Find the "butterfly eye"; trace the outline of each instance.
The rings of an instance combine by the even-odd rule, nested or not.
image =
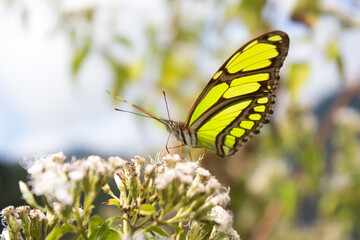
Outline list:
[[[177,124],[175,124],[177,123],[171,120],[169,122],[169,127],[170,125],[171,129],[175,129]]]

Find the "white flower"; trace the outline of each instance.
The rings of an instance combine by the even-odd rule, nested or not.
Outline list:
[[[133,160],[132,158],[131,161],[137,165],[143,165],[147,162],[146,161],[143,157],[138,156],[134,156]]]
[[[16,213],[20,214],[19,215],[23,213],[28,213],[30,211],[30,207],[25,205],[24,206],[20,206],[15,209]]]
[[[188,175],[193,175],[195,172],[195,170],[197,167],[195,169],[194,165],[189,162],[186,162],[182,163],[177,163],[175,167],[175,169],[179,172],[181,172]]]
[[[0,237],[2,237],[0,239],[3,240],[10,240],[10,238],[9,233],[7,228],[4,228],[2,232]]]
[[[158,164],[156,165],[157,171],[158,173],[162,173],[166,172],[168,168],[167,168],[166,164],[162,163],[163,164]]]
[[[41,157],[34,161],[28,169],[29,170],[27,170],[29,174],[34,175],[40,174],[45,171],[49,169],[58,169],[61,165],[66,159],[66,156],[61,152],[58,153],[49,155],[48,155]]]
[[[69,172],[69,174],[68,175],[71,180],[75,182],[79,182],[83,179],[86,174],[86,172],[81,169],[77,170],[76,170]]]
[[[227,232],[230,228],[232,224],[233,220],[233,218],[231,214],[223,208],[219,206],[216,206],[212,208],[210,215],[212,218],[219,226],[218,230],[222,232]]]
[[[188,175],[184,174],[178,172],[178,179],[179,179],[181,183],[187,184],[191,184],[192,183],[194,179],[192,175]]]
[[[193,182],[194,178],[193,176],[195,171],[194,172],[194,168],[190,165],[186,163],[178,163],[174,168],[178,177],[180,181],[181,182],[186,184],[190,184]]]
[[[240,237],[238,233],[232,228],[230,228],[226,233],[229,237],[230,240],[240,240]]]
[[[72,204],[73,199],[69,193],[69,185],[67,181],[66,177],[61,170],[63,162],[66,158],[62,153],[54,154],[39,158],[38,160],[34,161],[32,166],[28,169],[28,173],[31,175],[31,179],[32,191],[37,195],[44,195],[51,199],[56,199],[61,202],[65,204]]]
[[[60,203],[56,202],[54,202],[52,206],[53,208],[54,213],[57,215],[61,215],[62,207],[62,205]]]
[[[205,178],[209,178],[211,175],[209,171],[203,168],[200,167],[196,169],[197,173],[197,175],[199,175],[201,177]]]
[[[31,176],[32,178],[31,183],[33,192],[37,195],[43,195],[52,200],[56,199],[58,201],[63,203],[67,205],[71,205],[73,201],[73,197],[69,194],[70,189],[70,185],[67,181],[66,177],[58,171],[54,169],[49,169],[41,174]]]
[[[92,155],[93,156],[89,156],[86,160],[82,161],[82,165],[83,164],[89,169],[101,174],[106,174],[106,175],[110,172],[108,171],[112,171],[111,166],[103,159],[101,157]]]
[[[169,164],[173,163],[177,163],[181,162],[181,156],[177,154],[167,154],[161,158],[163,159],[162,160],[168,163]]]
[[[145,175],[149,175],[153,173],[154,172],[156,168],[155,166],[151,164],[147,164],[145,167],[144,172]]]
[[[223,207],[227,205],[230,201],[230,195],[229,197],[230,188],[229,188],[225,191],[227,192],[219,192],[214,195],[210,197],[209,197],[207,201],[208,201],[214,205],[219,205]]]
[[[116,168],[125,165],[126,161],[116,157],[112,157],[108,162],[98,156],[90,156],[84,160],[76,160],[74,157],[70,163],[63,163],[66,158],[62,153],[59,153],[40,158],[32,163],[34,164],[27,170],[31,176],[32,191],[37,195],[43,195],[51,202],[59,202],[65,205],[71,205],[76,197],[72,191],[75,187],[75,185],[89,175],[89,172],[95,172],[96,180],[103,184],[111,177]]]
[[[116,169],[123,168],[125,165],[127,161],[121,158],[116,156],[117,157],[110,157],[108,158],[108,162],[111,164],[114,169]]]
[[[37,219],[39,221],[44,221],[46,218],[43,212],[37,209],[33,209],[29,211],[29,215],[30,219]]]
[[[173,180],[177,178],[177,175],[175,170],[174,169],[170,169],[162,173],[157,175],[155,179],[155,185],[157,189],[162,190],[163,190],[170,185]]]
[[[15,210],[14,206],[9,206],[1,210],[0,215],[1,217],[5,216],[9,216],[15,214],[17,215],[14,216],[18,217],[18,216],[15,212]]]
[[[152,164],[156,165],[159,164],[163,164],[164,162],[162,158],[163,157],[163,153],[159,152],[158,152],[154,160],[151,156],[149,156],[151,163]]]
[[[80,216],[83,216],[84,212],[84,210],[80,207],[78,210]]]
[[[41,173],[45,171],[45,167],[42,162],[43,161],[35,161],[35,163],[34,161],[30,167],[29,166],[27,172],[32,175],[42,174]]]
[[[206,187],[207,192],[211,193],[214,192],[219,191],[222,187],[222,186],[219,182],[215,177],[212,176],[207,180]]]
[[[206,193],[206,188],[204,184],[201,183],[196,186],[196,192],[198,193],[202,193],[200,194]]]
[[[59,153],[52,154],[48,156],[51,160],[53,162],[55,162],[61,164],[66,160],[66,156],[62,153],[64,152],[57,152]]]
[[[170,183],[176,179],[180,181],[180,182],[188,185],[194,183],[195,171],[196,169],[193,167],[197,165],[195,165],[187,163],[177,163],[175,167],[176,168],[166,170],[165,172],[158,172],[157,176],[155,179],[155,183],[156,187],[160,190],[165,189]]]
[[[31,180],[32,190],[36,195],[44,195],[51,201],[55,200],[61,202],[66,205],[69,205],[73,203],[73,196],[70,195],[71,182],[68,181],[66,174],[67,172],[70,179],[75,181],[79,181],[85,174],[82,169],[79,165],[79,162],[70,163],[63,164],[63,161],[67,158],[61,153],[47,156],[39,159],[35,161],[28,171],[31,176]]]

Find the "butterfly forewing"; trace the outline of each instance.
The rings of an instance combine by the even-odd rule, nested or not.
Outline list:
[[[198,146],[205,146],[216,151],[218,155],[225,157],[234,154],[238,149],[242,142],[246,141],[253,135],[257,133],[264,123],[268,122],[272,111],[272,107],[275,101],[275,96],[273,93],[277,86],[279,78],[279,70],[287,54],[289,45],[289,39],[286,33],[279,31],[275,31],[263,35],[249,42],[243,46],[232,55],[214,75],[194,104],[185,124],[185,127],[191,132],[197,134]]]

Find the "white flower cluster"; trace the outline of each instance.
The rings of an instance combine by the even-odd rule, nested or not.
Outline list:
[[[162,158],[162,161],[159,160],[155,161],[156,164],[146,166],[145,175],[155,169],[159,169],[156,175],[154,183],[156,188],[159,192],[160,199],[164,197],[164,202],[169,203],[176,199],[174,203],[176,207],[189,207],[185,205],[195,206],[197,202],[197,208],[193,209],[192,216],[196,218],[196,216],[200,219],[206,219],[200,215],[210,210],[210,214],[207,216],[218,225],[218,231],[224,232],[235,236],[233,239],[241,239],[232,233],[236,232],[231,227],[233,219],[232,215],[223,208],[228,204],[230,200],[229,193],[230,189],[222,186],[215,177],[211,175],[209,171],[199,166],[197,162],[182,162],[179,155],[172,155],[168,154]],[[173,166],[172,168],[168,166]]]
[[[52,200],[55,199],[60,202],[64,203],[65,205],[69,205],[73,203],[73,199],[70,193],[70,183],[62,170],[63,165],[62,164],[66,158],[62,153],[58,153],[44,157],[42,157],[34,162],[32,166],[28,169],[31,179],[32,191],[38,196],[42,195],[46,196]]]
[[[110,157],[107,161],[97,156],[90,156],[85,159],[78,160],[74,158],[67,162],[63,153],[57,153],[36,159],[27,169],[30,176],[31,191],[24,182],[20,182],[20,189],[25,200],[33,207],[39,208],[31,211],[29,207],[7,208],[2,211],[3,219],[9,226],[3,233],[3,239],[17,239],[17,235],[23,233],[27,236],[41,238],[41,232],[58,234],[57,229],[67,223],[68,230],[74,233],[80,233],[84,239],[87,239],[87,231],[90,223],[94,200],[101,188],[112,197],[105,204],[110,205],[115,205],[120,214],[119,218],[124,220],[120,226],[124,232],[115,231],[121,239],[126,239],[130,236],[135,239],[162,226],[176,226],[178,239],[183,232],[178,230],[187,223],[190,227],[186,233],[189,240],[198,239],[199,235],[203,238],[236,240],[240,239],[236,232],[231,228],[233,221],[232,214],[225,209],[230,200],[229,193],[230,189],[223,187],[209,171],[199,166],[198,162],[185,161],[178,155],[159,155],[149,163],[142,157],[136,156],[128,162],[118,157]],[[107,183],[113,176],[120,194],[114,194]],[[33,194],[41,196],[45,199],[42,207],[37,203]],[[111,230],[110,224],[107,230],[104,227],[103,231]],[[162,232],[161,237],[168,233]]]
[[[88,180],[90,176],[94,178],[90,180],[97,186],[96,190],[100,190],[101,186],[108,182],[112,176],[115,170],[124,166],[126,161],[117,157],[110,157],[109,162],[97,156],[90,156],[87,158],[78,160],[74,159],[70,162],[66,162],[66,157],[62,152],[42,157],[34,161],[27,171],[30,175],[30,183],[32,187],[32,192],[39,196],[46,196],[49,202],[57,202],[62,204],[60,205],[72,205],[76,196],[79,183],[83,183]]]
[[[224,232],[228,231],[231,227],[233,219],[233,217],[230,213],[220,206],[216,206],[212,208],[210,215],[214,220],[216,222],[219,224],[219,231],[223,231]]]

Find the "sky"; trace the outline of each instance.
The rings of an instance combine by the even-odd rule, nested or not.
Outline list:
[[[131,155],[147,154],[152,148],[163,150],[167,137],[166,131],[154,121],[139,119],[135,116],[114,111],[111,97],[104,92],[112,87],[110,71],[98,56],[90,56],[75,82],[70,72],[71,48],[65,34],[60,31],[52,31],[56,20],[48,6],[41,0],[35,0],[30,6],[29,19],[25,25],[21,20],[21,12],[0,3],[0,159],[8,161],[17,161],[24,156],[46,154],[62,151],[69,155],[80,148],[95,154],[124,154],[135,153]],[[273,22],[276,27],[285,31],[290,35],[291,41],[290,51],[287,62],[311,62],[311,73],[308,81],[301,91],[304,103],[310,106],[314,106],[334,92],[341,86],[334,62],[319,57],[324,50],[324,42],[330,41],[332,37],[340,35],[340,46],[347,62],[345,71],[348,77],[347,82],[360,80],[351,76],[359,76],[360,50],[360,29],[352,29],[344,32],[336,19],[326,16],[319,20],[313,30],[315,38],[312,42],[304,41],[310,32],[306,27],[285,20],[291,6],[273,1],[274,5],[271,11],[265,9],[268,18],[275,18],[272,11],[278,11],[277,20]],[[137,1],[121,1],[122,17],[131,18],[132,26],[125,25],[123,31],[129,34],[136,41],[141,38],[142,24],[149,20],[160,23],[166,20],[166,11],[161,0],[154,1],[138,9]],[[106,32],[99,31],[99,41],[106,41]],[[103,1],[109,5],[101,7],[111,7],[112,1]],[[74,1],[81,7],[84,1]],[[147,50],[143,47],[139,47],[139,52]],[[99,22],[99,30],[104,23]],[[282,71],[287,72],[285,64]],[[71,7],[70,1],[64,1]],[[90,3],[97,4],[98,0]],[[232,28],[240,27],[235,24]],[[247,32],[242,28],[241,33]],[[232,35],[228,39],[235,39]],[[131,94],[125,96],[131,98]]]
[[[2,158],[19,160],[22,156],[46,154],[59,151],[70,152],[81,148],[96,153],[119,153],[123,151],[147,149],[155,146],[151,143],[160,142],[151,123],[145,136],[138,134],[136,129],[140,121],[133,121],[133,116],[116,112],[110,96],[105,91],[111,89],[111,76],[109,71],[102,61],[96,56],[90,57],[75,82],[70,73],[70,46],[64,34],[60,33],[53,34],[51,30],[53,22],[47,20],[51,18],[47,7],[41,5],[41,1],[37,1],[37,6],[32,8],[30,18],[27,24],[21,23],[19,14],[13,9],[6,9],[2,4],[0,10],[1,14],[0,27],[2,34],[0,41],[0,154]],[[148,143],[146,147],[140,146],[143,139]],[[146,141],[147,138],[156,139],[156,141]]]

